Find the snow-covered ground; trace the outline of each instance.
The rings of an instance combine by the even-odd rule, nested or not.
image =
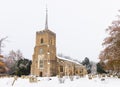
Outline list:
[[[82,78],[76,79],[76,78],[75,76],[73,81],[71,81],[68,77],[64,77],[65,81],[65,82],[61,84],[60,82],[59,84],[59,81],[57,77],[51,77],[51,81],[50,79],[49,81],[47,77],[39,78],[37,78],[38,82],[34,83],[30,83],[29,80],[30,79],[26,79],[18,78],[15,82],[13,86],[12,85],[12,84],[14,80],[13,76],[12,78],[0,78],[0,87],[120,87],[120,79],[113,77],[104,77],[105,80],[103,81],[100,80],[104,78],[103,77],[101,78],[98,77],[96,78],[91,79],[90,81],[87,76]]]

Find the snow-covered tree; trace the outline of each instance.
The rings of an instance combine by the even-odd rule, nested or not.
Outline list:
[[[91,67],[91,72],[92,74],[96,74],[97,72],[97,67],[95,62],[91,61],[90,63]]]
[[[82,62],[83,65],[85,65],[88,73],[91,73],[91,65],[89,59],[90,58],[85,57],[85,58]]]

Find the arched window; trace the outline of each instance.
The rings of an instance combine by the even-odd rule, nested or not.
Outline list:
[[[38,67],[41,69],[45,68],[44,67],[44,61],[43,56],[39,55],[38,54],[38,59],[39,59],[38,63]]]
[[[39,51],[39,54],[43,54],[43,50],[42,47]]]
[[[63,72],[63,66],[60,66],[60,72]]]
[[[43,59],[40,59],[39,63],[40,65],[40,69],[43,69],[44,65],[44,63]]]
[[[51,39],[51,44],[52,45],[53,45],[52,42],[53,43]]]
[[[44,42],[42,37],[41,39],[41,43],[43,43]]]

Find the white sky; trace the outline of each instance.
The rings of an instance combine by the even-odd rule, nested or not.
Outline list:
[[[89,59],[95,61],[99,61],[98,58],[99,53],[102,49],[102,45],[101,45],[105,36],[105,30],[111,23],[115,17],[118,13],[118,11],[120,8],[120,0],[47,0],[48,8],[48,15],[49,21],[48,19],[49,29],[56,33],[57,37],[57,53],[62,53],[69,56],[73,57],[75,59],[82,60],[86,57],[91,58]],[[26,58],[32,59],[33,50],[35,45],[35,35],[36,31],[39,31],[44,29],[45,23],[45,13],[46,1],[44,0],[0,0],[0,38],[3,37],[8,36],[8,41],[4,42],[6,46],[7,47],[3,48],[4,54],[7,54],[11,49],[15,50],[20,49]]]

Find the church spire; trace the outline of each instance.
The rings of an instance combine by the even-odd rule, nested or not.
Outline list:
[[[49,29],[48,28],[48,13],[47,4],[46,6],[46,15],[45,26],[45,30]]]

